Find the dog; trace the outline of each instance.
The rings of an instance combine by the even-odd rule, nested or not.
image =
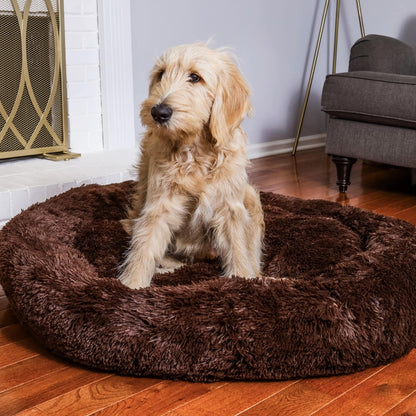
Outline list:
[[[237,67],[233,57],[227,49],[212,49],[204,44],[192,44],[174,47],[168,50],[157,60],[151,73],[148,98],[142,103],[140,118],[147,130],[141,142],[141,153],[137,168],[138,177],[128,214],[128,218],[122,221],[124,229],[131,235],[130,246],[121,269],[119,280],[131,288],[148,287],[158,266],[172,270],[180,264],[175,256],[191,260],[217,255],[221,261],[223,277],[237,276],[252,278],[261,275],[261,262],[264,221],[259,195],[249,183],[246,171],[248,160],[246,149],[247,138],[240,124],[251,110],[249,87]]]

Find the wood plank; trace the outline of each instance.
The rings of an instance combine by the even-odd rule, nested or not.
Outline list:
[[[34,380],[25,384],[6,391],[0,394],[0,403],[2,403],[2,416],[10,416],[22,411],[35,407],[47,401],[91,383],[109,377],[109,374],[94,372],[76,367],[66,368],[47,375],[41,379],[41,384],[38,380]]]
[[[231,415],[235,415],[251,407],[261,401],[287,388],[298,381],[285,381],[283,382],[271,382],[255,383],[235,382],[227,384],[215,390],[208,393],[193,401],[167,413],[170,416],[187,416],[191,415],[206,416]]]
[[[416,389],[415,387],[415,391],[405,399],[401,402],[395,406],[382,416],[399,416],[397,415],[406,416],[416,416]]]
[[[388,366],[355,388],[350,390],[316,413],[317,416],[336,415],[338,416],[355,414],[360,415],[381,415],[415,391],[416,381],[416,348],[406,357],[399,360],[393,365]]]
[[[366,210],[372,210],[371,207],[378,207],[383,206],[383,199],[386,197],[383,191],[372,191],[367,193],[357,195],[348,199],[348,205],[357,207]]]
[[[28,338],[9,344],[0,347],[0,368],[4,367],[35,356],[45,352],[33,338]]]
[[[395,217],[399,213],[403,211],[413,210],[416,205],[416,196],[409,196],[411,195],[398,199],[392,199],[392,201],[381,208],[384,215]]]
[[[357,202],[356,206],[361,207],[359,208],[368,210],[375,211],[382,208],[393,201],[392,196],[390,193],[380,190],[367,194],[366,192],[365,196],[362,195],[358,198],[352,198],[349,202]]]
[[[0,368],[0,393],[10,389],[34,380],[67,367],[67,364],[53,357],[45,355],[39,355],[6,367]]]
[[[323,393],[303,383],[295,383],[283,391],[279,394],[276,394],[260,403],[253,406],[246,411],[239,413],[242,416],[275,416],[279,414],[287,416],[298,415],[306,415],[311,413],[328,403],[334,398],[331,395]]]
[[[409,196],[398,199],[394,196],[390,194],[385,193],[384,194],[379,193],[380,197],[379,199],[374,199],[370,202],[364,203],[360,205],[361,208],[368,209],[380,214],[388,216],[395,216],[398,212],[406,211],[415,207],[416,203],[416,197],[412,196]]]
[[[13,324],[2,328],[0,328],[0,347],[11,343],[17,341],[30,337],[28,333],[21,325],[17,324]]]
[[[386,367],[382,367],[378,369],[371,369],[350,375],[307,379],[293,385],[284,390],[280,393],[273,396],[254,406],[240,415],[246,416],[275,416],[276,414],[289,415],[303,415],[313,413],[331,402],[339,395],[351,388],[370,378]]]
[[[115,415],[119,416],[138,415],[161,415],[171,410],[173,410],[200,397],[209,392],[217,389],[225,384],[224,382],[212,383],[202,383],[176,382],[165,380],[153,386],[142,392],[138,393],[127,399],[116,403],[100,411],[94,413],[94,416],[110,416]]]
[[[36,405],[36,408],[49,416],[74,416],[90,414],[139,392],[145,390],[159,382],[159,380],[148,378],[125,377],[113,375],[72,390],[45,402]]]
[[[330,395],[335,398],[355,387],[374,376],[381,371],[382,371],[388,366],[380,366],[382,367],[372,368],[359,372],[347,375],[307,379],[303,381],[303,384],[310,386],[319,391]]]
[[[412,224],[416,225],[416,206],[414,206],[412,207],[399,212],[395,213],[395,217],[398,218],[403,219],[411,223]]]
[[[39,409],[33,408],[32,409],[28,409],[18,413],[16,416],[48,416],[46,415],[38,410]]]

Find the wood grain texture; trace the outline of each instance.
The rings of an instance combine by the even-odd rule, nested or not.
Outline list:
[[[287,388],[292,385],[298,383],[295,381],[286,381],[277,383],[271,382],[257,383],[235,382],[227,384],[216,390],[210,392],[201,397],[197,400],[192,401],[168,413],[171,416],[186,416],[190,415],[211,416],[233,414],[241,412],[254,405],[259,401],[265,400],[278,392]]]
[[[46,415],[35,408],[30,408],[32,409],[27,409],[23,411],[18,413],[16,416],[48,416]]]
[[[37,355],[31,358],[0,368],[0,394],[8,390],[27,383],[63,369],[68,366],[65,363],[60,361],[54,357],[44,354],[40,355]]]
[[[124,416],[135,414],[139,415],[159,415],[181,406],[184,403],[190,402],[203,396],[212,391],[214,391],[224,384],[223,382],[207,384],[203,383],[192,383],[177,381],[179,382],[164,380],[141,392],[137,393],[125,400],[121,401],[109,406],[102,410],[93,414],[96,416],[109,416],[113,415]]]
[[[362,383],[358,386],[348,391],[336,400],[323,408],[316,414],[320,416],[360,414],[371,415],[381,415],[388,411],[397,403],[402,401],[415,391],[416,387],[416,350],[414,350],[404,359],[400,359],[393,365],[388,365],[384,369]],[[360,394],[356,395],[359,388]]]
[[[65,416],[74,416],[90,414],[105,407],[114,403],[125,399],[136,393],[146,389],[158,383],[158,380],[153,379],[126,377],[111,375],[113,376],[103,376],[100,380],[94,381],[87,385],[82,385],[75,389],[62,394],[36,406],[39,410],[48,415]]]
[[[28,337],[28,333],[18,324],[13,324],[0,328],[0,347],[11,343],[17,341],[24,339]]]
[[[44,351],[35,340],[31,338],[27,338],[22,340],[16,341],[0,347],[0,368],[17,363],[18,362],[38,355]]]
[[[2,416],[6,416],[13,415],[19,412],[41,404],[55,398],[76,390],[82,386],[88,385],[93,382],[110,376],[103,373],[98,373],[75,367],[69,367],[57,372],[51,373],[41,378],[41,381],[34,380],[6,391],[0,394],[0,403],[2,403]]]
[[[306,415],[403,416],[416,416],[416,350],[392,364],[350,375],[278,382],[221,382],[208,384],[126,377],[88,370],[60,360],[47,353],[18,324],[8,305],[8,301],[0,287],[0,414],[26,416],[73,415],[97,415],[190,416],[285,415],[302,416]],[[258,189],[304,198],[320,198],[375,211],[379,213],[406,220],[416,225],[416,192],[410,185],[410,173],[407,169],[357,162],[353,168],[347,195],[340,195],[337,190],[335,168],[322,149],[297,152],[295,159],[289,155],[272,156],[252,161],[249,176]]]
[[[383,415],[387,416],[394,416],[398,415],[405,416],[416,416],[416,392],[410,395],[403,400],[403,401],[391,408],[388,412]]]

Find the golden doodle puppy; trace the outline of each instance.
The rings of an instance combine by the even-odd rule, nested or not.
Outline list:
[[[260,275],[262,246],[264,227],[263,214],[258,194],[248,183],[246,168],[248,161],[246,150],[247,138],[240,125],[251,108],[249,100],[249,89],[228,51],[222,49],[214,50],[203,44],[192,44],[175,47],[166,51],[157,61],[151,73],[148,98],[142,103],[141,120],[147,131],[141,143],[141,154],[138,166],[138,180],[128,218],[123,221],[123,226],[131,235],[130,247],[124,263],[121,267],[120,281],[131,288],[148,287],[157,267],[172,269],[181,263],[171,258],[184,258],[190,261],[214,253],[220,257],[224,276],[229,277],[233,275],[252,278]]]

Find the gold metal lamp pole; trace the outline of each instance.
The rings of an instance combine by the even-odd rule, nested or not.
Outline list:
[[[304,100],[299,123],[293,148],[292,155],[295,156],[303,123],[310,92],[315,70],[321,42],[323,32],[327,15],[328,8],[330,0],[326,0],[325,3],[318,36],[313,59],[311,71]],[[332,73],[336,72],[337,49],[338,39],[339,18],[340,6],[340,0],[337,0],[336,7],[336,15],[334,39],[333,64]],[[361,9],[360,0],[356,0],[357,11],[358,15],[361,33],[363,38],[365,35],[363,22]]]

